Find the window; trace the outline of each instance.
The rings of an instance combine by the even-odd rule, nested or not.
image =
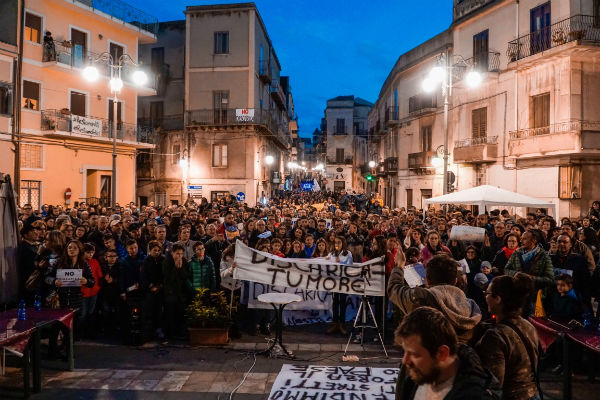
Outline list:
[[[339,163],[344,163],[344,148],[337,148],[336,151],[336,162]]]
[[[582,195],[581,189],[582,173],[581,166],[572,165],[574,166],[559,166],[559,199],[580,199]]]
[[[477,70],[482,71],[488,71],[488,46],[489,30],[486,30],[473,36],[473,60],[474,66]]]
[[[486,165],[482,164],[477,164],[475,167],[475,180],[476,186],[486,185],[487,183],[487,169]]]
[[[181,155],[181,146],[178,144],[176,144],[172,146],[172,151],[171,164],[173,165],[177,165],[179,162]]]
[[[33,210],[40,210],[41,181],[27,180],[21,180],[20,191],[20,197],[21,207],[25,204],[31,204]]]
[[[152,71],[156,74],[160,73],[161,69],[164,64],[164,47],[159,47],[155,48],[151,48],[151,65]]]
[[[71,52],[72,56],[72,66],[80,68],[83,68],[84,64],[86,60],[87,40],[87,33],[71,28],[71,34],[72,48]]]
[[[425,209],[429,206],[427,204],[423,203],[424,200],[432,198],[432,189],[422,189],[420,190],[421,194],[421,199],[422,205],[421,203],[421,208]]]
[[[227,145],[225,144],[213,144],[213,161],[212,166],[215,167],[227,167]]]
[[[158,127],[162,125],[163,118],[164,114],[164,102],[162,101],[157,101],[153,102],[150,102],[150,119],[153,127]]]
[[[21,168],[42,169],[43,167],[43,145],[27,144],[21,144],[20,150],[21,154],[20,164]]]
[[[10,84],[0,81],[0,114],[8,115],[12,114],[12,103],[11,98],[12,92]]]
[[[123,46],[116,44],[111,42],[109,45],[109,51],[114,63],[117,64],[119,63],[119,58],[124,54],[124,50]]]
[[[335,133],[340,134],[344,134],[346,133],[345,128],[345,119],[341,118],[343,119],[338,118],[337,120],[336,118],[336,129]]]
[[[214,123],[217,124],[223,124],[227,123],[227,111],[229,104],[229,91],[213,91]]]
[[[70,109],[72,114],[82,116],[86,116],[86,94],[73,91],[71,91],[70,96],[70,103],[71,107]]]
[[[39,83],[23,80],[23,100],[22,107],[27,109],[36,110],[40,110],[40,85]]]
[[[543,94],[531,97],[531,106],[530,127],[535,128],[540,128],[549,127],[550,123],[550,93],[545,93]]]
[[[30,13],[26,13],[25,18],[25,34],[24,38],[29,41],[37,43],[41,43],[42,19],[41,17],[34,15]]]
[[[592,14],[594,18],[594,27],[596,28],[600,27],[600,0],[594,0],[593,5],[593,10]]]
[[[413,205],[413,189],[406,189],[407,207],[407,209],[411,208]]]
[[[215,32],[214,35],[214,53],[217,54],[225,54],[229,53],[229,32]]]
[[[486,138],[487,130],[487,107],[472,110],[472,139],[480,139],[482,140]]]
[[[432,93],[433,94],[422,94],[413,96],[409,98],[409,113],[412,113],[420,111],[424,109],[429,109],[437,107],[437,99],[436,95]]]
[[[425,126],[421,128],[421,139],[422,151],[425,152],[431,151],[432,145],[432,126]]]

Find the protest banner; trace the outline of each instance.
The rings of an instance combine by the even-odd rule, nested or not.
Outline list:
[[[486,231],[485,228],[467,226],[465,225],[457,225],[452,227],[449,239],[452,240],[464,241],[477,242],[483,242],[485,239],[485,235]]]
[[[301,399],[336,400],[393,400],[395,396],[395,389],[399,368],[380,368],[341,366],[321,366],[284,364],[272,387],[268,400]]]
[[[281,286],[306,290],[322,291],[375,296],[384,296],[385,290],[384,257],[379,258],[363,263],[348,265],[341,264],[321,259],[288,259],[279,257],[250,248],[238,240],[236,244],[235,261],[237,266],[234,270],[234,278],[276,286]]]
[[[302,297],[302,301],[292,303],[286,306],[286,311],[293,310],[330,310],[333,299],[332,292],[308,290],[304,290],[295,288],[274,286],[260,283],[250,282],[248,293],[248,308],[259,308],[272,309],[272,305],[257,300],[260,294],[273,292],[280,293],[290,293],[298,295]]]
[[[76,287],[81,285],[79,281],[82,276],[82,269],[57,269],[56,274],[56,278],[62,282],[62,287]]]

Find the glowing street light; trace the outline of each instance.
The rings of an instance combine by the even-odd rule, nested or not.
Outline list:
[[[272,155],[269,155],[265,156],[265,161],[267,165],[272,165],[274,162],[274,157]]]
[[[468,86],[472,88],[478,87],[481,83],[483,79],[482,74],[477,71],[473,70],[469,72],[466,75],[465,79]]]
[[[376,164],[375,161],[372,160],[368,162],[369,169],[370,168],[374,168]]]
[[[85,79],[90,82],[93,82],[97,80],[99,76],[99,72],[97,68],[93,66],[88,65],[83,69],[82,74],[84,78]]]

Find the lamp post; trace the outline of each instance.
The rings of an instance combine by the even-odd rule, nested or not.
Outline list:
[[[110,73],[109,87],[113,95],[113,117],[109,124],[113,141],[112,164],[111,191],[111,206],[115,208],[116,202],[117,150],[116,146],[117,128],[118,96],[123,86],[123,82],[121,78],[123,65],[128,62],[137,67],[139,64],[134,61],[131,56],[127,54],[123,54],[115,61],[112,55],[105,51],[94,58],[90,58],[89,63],[83,70],[82,74],[85,79],[91,82],[96,81],[99,76],[99,70],[92,64],[96,62],[108,62]],[[132,74],[132,79],[136,85],[141,86],[147,82],[147,76],[144,71],[137,69]]]
[[[442,92],[444,99],[443,127],[444,131],[443,157],[443,194],[448,194],[448,122],[449,100],[452,95],[453,78],[451,61],[455,58],[458,60],[456,65],[461,64],[464,68],[469,66],[463,57],[459,55],[451,55],[448,50],[439,55],[436,66],[431,69],[427,78],[424,79],[422,86],[423,90],[430,93],[434,91],[439,83],[441,84]],[[481,74],[473,68],[467,74],[465,78],[467,85],[473,88],[479,86],[482,80]]]

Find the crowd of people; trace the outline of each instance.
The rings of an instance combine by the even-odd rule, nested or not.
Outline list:
[[[539,392],[534,378],[538,355],[538,337],[527,317],[538,311],[557,319],[592,323],[600,288],[598,268],[600,216],[600,202],[594,202],[588,213],[579,218],[555,220],[541,209],[521,217],[500,209],[478,214],[460,207],[424,210],[385,207],[379,195],[319,192],[292,193],[252,208],[227,195],[213,203],[188,201],[183,205],[130,205],[103,207],[82,203],[70,208],[46,205],[35,211],[28,203],[19,209],[20,244],[18,266],[21,298],[30,306],[39,297],[47,307],[67,307],[79,310],[79,335],[96,336],[126,335],[131,309],[141,310],[145,335],[164,341],[185,336],[185,309],[197,289],[220,290],[231,285],[236,239],[253,248],[287,258],[325,258],[345,265],[385,256],[387,295],[375,303],[380,324],[390,301],[396,316],[385,324],[392,329],[397,325],[396,340],[405,350],[398,392],[402,399],[442,398],[460,383],[471,390],[474,379],[489,392],[486,399],[501,390],[505,399],[536,399]],[[273,314],[263,309],[235,313],[231,335],[237,336],[245,326],[248,334],[269,334]],[[326,333],[346,335],[346,294],[333,294],[333,319]],[[485,229],[484,241],[468,242],[451,238],[452,226],[468,225]],[[404,269],[421,264],[425,270],[425,286],[410,287],[404,279]],[[80,286],[66,286],[57,276],[58,269],[81,269]],[[238,306],[243,308],[248,299],[241,295]],[[51,342],[51,351],[60,356],[60,349]],[[455,375],[465,369],[464,383]]]

